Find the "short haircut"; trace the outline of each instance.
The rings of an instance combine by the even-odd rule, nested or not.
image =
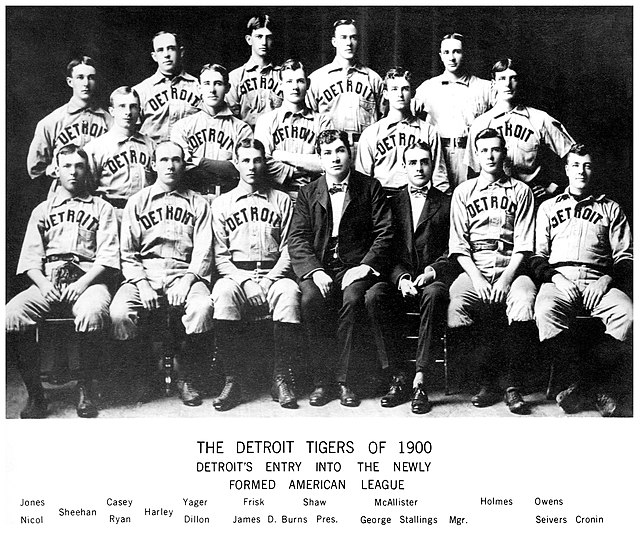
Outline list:
[[[430,145],[424,141],[420,140],[406,147],[403,152],[403,163],[406,163],[406,155],[407,151],[412,150],[418,149],[426,151],[429,155],[431,160],[433,160],[433,157]]]
[[[236,159],[240,158],[239,157],[239,152],[241,148],[250,149],[255,149],[260,151],[263,159],[266,159],[265,148],[262,142],[256,139],[249,139],[244,139],[237,144],[235,150]]]
[[[500,59],[494,63],[491,69],[491,75],[492,79],[495,79],[496,73],[504,71],[509,69],[513,70],[520,75],[520,69],[518,63],[512,59],[507,57],[505,57]]]
[[[66,69],[67,77],[72,77],[72,73],[74,68],[80,64],[84,64],[96,68],[94,60],[88,56],[84,55],[73,59],[69,62]]]
[[[273,22],[268,14],[260,14],[262,15],[255,16],[249,19],[247,23],[246,30],[246,35],[252,35],[253,31],[258,30],[262,28],[267,28],[273,31]]]
[[[227,85],[229,85],[229,74],[226,68],[219,64],[212,63],[208,63],[202,66],[199,77],[206,71],[210,70],[221,74],[223,78],[223,82]]]
[[[498,138],[501,142],[502,148],[505,149],[506,147],[506,143],[504,138],[499,131],[493,128],[485,128],[479,132],[476,136],[474,140],[474,146],[477,151],[477,144],[478,140]]]
[[[118,95],[127,95],[132,94],[137,100],[140,105],[140,98],[136,90],[129,86],[120,86],[111,93],[109,100],[112,107],[114,106],[114,97]]]
[[[59,164],[59,159],[60,155],[66,155],[77,154],[82,157],[86,165],[88,165],[88,157],[85,151],[80,147],[74,144],[68,144],[60,148],[56,155],[56,163]]]
[[[384,78],[385,84],[387,80],[397,78],[404,77],[409,83],[411,80],[412,73],[408,70],[400,66],[396,66],[388,70]]]
[[[571,148],[567,154],[564,159],[565,164],[567,164],[569,155],[572,154],[583,157],[588,155],[591,156],[592,160],[597,160],[598,156],[596,152],[591,147],[586,145],[582,143],[576,142]]]
[[[156,145],[153,155],[153,161],[156,161],[157,152],[160,147],[169,144],[174,146],[180,149],[183,161],[184,161],[185,157],[185,155],[183,147],[177,143],[173,141],[169,140],[165,140],[160,142]]]
[[[330,144],[337,140],[342,141],[351,157],[351,148],[349,143],[349,139],[347,133],[341,130],[329,129],[321,132],[318,136],[316,142],[316,149],[319,154],[321,151],[321,145],[326,144]]]
[[[333,23],[334,33],[335,35],[335,31],[337,27],[344,25],[352,25],[356,27],[357,30],[357,25],[355,20],[351,18],[343,18],[337,20]]]
[[[464,47],[465,42],[465,38],[462,34],[455,32],[451,33],[449,33],[443,36],[441,40],[441,43],[447,40],[453,39],[458,40],[462,43],[463,47]]]
[[[164,35],[170,35],[174,36],[176,43],[176,45],[179,49],[183,47],[183,43],[181,38],[180,37],[178,33],[161,30],[154,35],[152,39],[152,50],[155,51],[155,49],[154,42],[157,37]]]
[[[287,59],[281,66],[281,76],[283,71],[287,70],[291,70],[293,71],[301,69],[305,72],[305,77],[306,75],[306,71],[303,64],[299,61],[295,59]]]

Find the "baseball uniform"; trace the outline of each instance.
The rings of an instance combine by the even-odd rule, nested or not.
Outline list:
[[[125,281],[114,298],[110,309],[114,338],[121,340],[136,338],[138,322],[138,312],[142,307],[136,282],[146,279],[156,292],[164,295],[169,287],[189,272],[197,277],[188,294],[182,320],[187,334],[201,333],[211,330],[213,323],[213,313],[208,286],[211,280],[212,262],[212,240],[211,217],[208,203],[202,196],[188,189],[165,192],[157,182],[133,195],[126,204],[122,221],[121,243],[122,269]]]
[[[80,276],[90,270],[95,263],[119,271],[120,261],[117,222],[113,207],[103,200],[89,195],[67,198],[55,194],[35,208],[29,220],[17,269],[17,275],[34,269],[42,271],[54,284],[61,267],[67,268],[69,263],[73,264],[72,269]],[[102,330],[108,325],[110,294],[105,284],[98,283],[90,286],[82,293],[71,308],[77,332],[90,332]],[[32,327],[53,311],[53,305],[46,301],[37,285],[32,286],[16,296],[6,306],[6,331],[11,332],[23,332]]]
[[[157,143],[168,140],[173,126],[181,119],[197,112],[201,100],[200,96],[198,79],[183,71],[172,79],[166,77],[158,70],[154,75],[144,80],[132,88],[139,94],[141,111],[141,124],[140,132],[150,137]]]
[[[569,329],[571,322],[578,313],[586,313],[603,321],[607,334],[621,341],[630,339],[633,319],[632,300],[615,284],[631,277],[633,266],[633,248],[631,230],[627,218],[617,203],[602,195],[594,195],[578,200],[567,191],[541,204],[537,216],[535,255],[531,260],[534,271],[542,283],[535,305],[535,314],[541,341],[552,338]],[[577,302],[558,289],[551,279],[557,272],[576,284],[582,295],[588,285],[605,274],[612,275],[613,283],[593,310],[585,310],[581,302]]]
[[[504,137],[507,149],[507,155],[504,165],[504,169],[506,174],[530,185],[538,184],[545,188],[549,194],[553,194],[557,189],[557,185],[549,182],[541,166],[540,155],[542,147],[546,146],[561,158],[565,157],[575,142],[567,132],[562,124],[543,111],[523,105],[519,105],[507,112],[498,111],[494,108],[479,117],[473,122],[469,135],[471,141],[467,146],[467,159],[469,167],[478,172],[480,168],[473,144],[473,140],[479,132],[486,128],[494,128]]]
[[[253,129],[260,115],[280,107],[282,103],[282,91],[280,85],[280,67],[275,66],[271,63],[261,67],[251,59],[248,62],[230,72],[229,77],[230,89],[226,96],[226,100],[233,114],[244,121]]]
[[[427,119],[436,129],[440,137],[451,184],[453,188],[467,179],[467,166],[465,160],[466,148],[469,143],[469,129],[475,118],[488,111],[491,105],[491,82],[472,75],[467,74],[454,81],[449,79],[444,73],[425,81],[417,88],[413,103],[415,112],[419,117],[421,113],[427,113]]]
[[[434,171],[431,184],[445,193],[449,190],[449,181],[440,141],[435,128],[414,116],[410,116],[400,121],[390,119],[386,117],[366,128],[360,139],[355,168],[360,172],[378,179],[384,188],[399,188],[407,185],[408,181],[403,164],[403,155],[406,148],[419,141],[423,141],[429,144],[434,162]]]

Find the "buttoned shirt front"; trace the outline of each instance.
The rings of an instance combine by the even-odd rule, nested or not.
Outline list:
[[[349,132],[361,133],[368,126],[374,123],[381,115],[381,109],[383,86],[382,78],[375,72],[368,68],[357,64],[353,66],[344,68],[335,60],[310,74],[310,85],[307,95],[307,104],[313,110],[328,115],[335,128]]]
[[[435,128],[426,122],[412,115],[398,121],[387,116],[367,128],[363,133],[360,139],[355,168],[359,172],[378,179],[383,187],[390,187],[397,188],[406,185],[408,181],[403,162],[403,155],[407,147],[419,141],[425,141],[430,147],[434,165],[432,184],[444,192],[449,191],[449,182],[445,163],[441,148],[441,144]]]
[[[332,237],[337,237],[339,234],[339,227],[342,216],[343,209],[349,182],[349,175],[339,184],[328,177],[326,177],[327,187],[329,191],[336,186],[342,187],[342,191],[329,192],[329,198],[331,203],[332,213]]]
[[[88,155],[94,190],[109,198],[126,199],[146,186],[151,184],[153,180],[153,173],[151,164],[155,149],[155,144],[150,137],[136,132],[128,136],[122,129],[113,128],[109,132],[90,142],[85,148]]]
[[[416,230],[419,222],[420,216],[421,215],[425,205],[427,196],[430,186],[426,186],[420,189],[425,193],[412,192],[413,186],[409,185],[409,196],[412,212],[412,222],[414,231]]]
[[[158,70],[155,74],[144,80],[134,87],[140,98],[142,121],[140,132],[147,135],[157,143],[169,139],[173,126],[181,119],[197,112],[201,100],[198,79],[183,71],[171,79],[165,76]]]
[[[165,191],[157,183],[143,189],[130,198],[124,210],[121,231],[121,245],[122,269],[126,282],[135,283],[146,278],[155,290],[164,290],[176,280],[188,272],[193,274],[206,283],[210,283],[212,267],[212,239],[211,216],[208,203],[202,196],[190,190]]]
[[[233,70],[229,75],[230,89],[226,96],[226,100],[233,114],[254,128],[260,115],[280,107],[282,103],[282,94],[280,74],[281,68],[270,63],[262,67],[251,59],[247,63]]]
[[[120,270],[120,259],[117,220],[114,208],[104,200],[89,195],[68,198],[58,193],[37,206],[32,213],[27,228],[17,268],[17,275],[36,268],[49,276],[51,269],[58,263],[45,260],[49,257],[63,255],[75,255],[85,273],[96,263],[106,267]]]

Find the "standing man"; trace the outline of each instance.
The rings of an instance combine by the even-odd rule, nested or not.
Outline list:
[[[122,86],[113,91],[110,97],[110,112],[114,119],[114,124],[108,132],[88,143],[86,147],[92,178],[92,190],[116,208],[120,220],[127,200],[131,196],[153,182],[152,162],[155,144],[151,138],[136,131],[140,112],[140,102],[137,93],[128,86]]]
[[[393,238],[391,213],[379,182],[351,170],[351,157],[349,139],[345,132],[326,130],[318,136],[317,147],[325,174],[320,179],[303,187],[297,199],[289,242],[291,261],[301,289],[303,321],[309,334],[311,362],[315,388],[309,399],[312,406],[322,406],[338,396],[342,405],[352,407],[359,405],[358,398],[349,385],[350,377],[348,373],[353,342],[353,331],[356,318],[366,317],[365,300],[388,266]],[[377,347],[383,344],[382,339],[376,339]],[[380,329],[373,327],[376,336]]]
[[[457,260],[464,272],[458,276],[451,286],[448,314],[448,326],[453,329],[479,324],[476,330],[479,340],[481,390],[471,399],[474,406],[483,407],[495,404],[500,398],[499,378],[502,370],[499,349],[505,352],[507,371],[504,399],[510,411],[517,414],[526,414],[530,410],[521,393],[523,363],[531,343],[525,336],[533,317],[535,286],[529,277],[525,275],[525,261],[533,250],[534,232],[533,196],[530,189],[520,182],[503,174],[503,163],[506,156],[505,142],[498,131],[486,128],[475,137],[476,157],[481,167],[480,175],[459,185],[454,191],[451,203],[451,229],[448,254]]]
[[[280,85],[280,68],[272,64],[271,57],[271,50],[273,46],[272,19],[267,15],[254,16],[248,21],[245,39],[247,43],[251,48],[251,55],[247,63],[233,70],[229,75],[230,89],[226,97],[227,102],[233,114],[247,123],[253,129],[259,116],[277,108],[282,104],[282,91]]]
[[[182,321],[187,335],[185,346],[182,351],[178,391],[184,405],[195,406],[202,404],[201,395],[193,386],[196,364],[206,358],[213,344],[208,332],[213,328],[213,312],[209,289],[212,267],[212,240],[211,217],[208,203],[202,196],[184,187],[182,181],[186,169],[182,148],[169,140],[157,145],[154,163],[157,179],[155,183],[132,196],[127,203],[122,220],[121,241],[122,269],[125,281],[115,295],[110,309],[113,336],[116,340],[127,341],[137,337],[140,313],[158,308],[160,296],[164,295],[169,306],[179,307],[184,310]],[[131,353],[129,344],[121,347],[123,352]],[[144,372],[151,372],[148,364]]]
[[[71,61],[67,66],[67,85],[72,88],[73,94],[69,102],[48,115],[37,124],[34,136],[28,152],[27,163],[28,172],[32,179],[48,176],[54,180],[50,190],[51,196],[56,188],[56,173],[55,156],[61,147],[70,144],[82,147],[91,140],[107,132],[112,123],[111,116],[94,102],[97,82],[96,68],[93,59],[85,55]]]
[[[562,124],[543,111],[524,105],[520,97],[520,67],[511,58],[504,58],[496,62],[492,68],[492,79],[496,96],[496,102],[493,108],[475,120],[471,129],[472,136],[484,129],[491,128],[498,130],[505,140],[507,147],[507,155],[504,165],[506,174],[527,184],[533,191],[537,206],[544,200],[558,193],[558,185],[553,182],[542,166],[542,155],[544,150],[549,150],[561,158],[565,157],[575,142],[567,132]],[[468,150],[467,154],[469,167],[476,172],[480,170],[480,165],[473,150]]]
[[[71,144],[60,148],[56,154],[60,186],[52,196],[34,209],[28,225],[18,266],[18,274],[26,273],[33,283],[31,287],[16,296],[6,306],[7,348],[17,353],[18,368],[28,393],[28,403],[19,416],[26,419],[47,417],[47,405],[40,379],[40,362],[39,347],[34,340],[34,327],[50,315],[73,315],[79,342],[79,368],[77,413],[79,417],[91,418],[98,416],[98,409],[92,397],[92,381],[98,365],[97,357],[104,343],[103,332],[108,327],[110,295],[107,285],[109,279],[120,267],[116,216],[112,207],[102,199],[88,195],[86,180],[89,174],[86,153],[76,145]]]
[[[465,38],[460,33],[450,33],[442,38],[439,55],[444,67],[443,73],[424,82],[418,87],[414,100],[415,113],[422,118],[425,113],[428,121],[437,129],[443,148],[449,178],[452,189],[467,178],[467,166],[465,160],[466,149],[469,143],[469,129],[475,118],[484,113],[491,107],[491,82],[477,77],[468,73],[465,67],[464,54],[464,46]]]
[[[219,194],[220,190],[227,191],[237,185],[238,173],[232,162],[236,146],[244,140],[252,138],[251,128],[244,122],[234,117],[225,100],[225,96],[229,90],[229,80],[227,71],[223,66],[216,64],[205,64],[200,73],[200,91],[202,99],[199,110],[195,114],[183,119],[176,124],[171,135],[171,140],[181,146],[184,151],[188,174],[188,183],[191,188],[204,194]]]
[[[185,49],[179,36],[175,33],[160,31],[153,37],[151,57],[158,66],[157,73],[137,84],[134,88],[140,98],[142,120],[141,133],[149,136],[157,143],[168,140],[174,124],[181,119],[197,112],[200,101],[197,79],[183,70],[183,60]]]
[[[291,201],[286,193],[273,189],[267,179],[264,147],[259,140],[246,139],[236,147],[237,163],[240,175],[240,183],[235,189],[215,199],[212,205],[215,240],[215,265],[220,276],[213,289],[214,317],[217,321],[217,340],[226,375],[225,387],[213,403],[216,410],[225,411],[240,403],[239,363],[243,347],[243,337],[240,320],[260,319],[266,315],[273,319],[274,362],[272,396],[283,408],[298,408],[291,381],[291,366],[294,360],[300,336],[300,290],[293,279],[287,241],[293,210]]]
[[[314,111],[327,114],[335,128],[346,132],[349,139],[352,161],[356,161],[358,141],[363,130],[381,117],[383,83],[381,77],[374,71],[358,63],[356,57],[358,42],[358,33],[354,19],[339,19],[334,24],[334,35],[330,41],[336,50],[335,60],[310,74],[310,88],[307,94],[307,100],[310,108]]]
[[[541,341],[545,343],[550,354],[564,356],[565,363],[576,368],[575,383],[557,395],[557,403],[566,413],[574,413],[593,401],[603,417],[619,415],[617,396],[621,380],[615,378],[615,369],[621,362],[616,358],[606,363],[603,359],[622,352],[631,355],[633,307],[629,291],[632,287],[633,264],[632,237],[628,220],[617,203],[598,193],[596,167],[592,155],[584,145],[578,144],[573,147],[567,156],[565,170],[570,182],[566,191],[541,205],[537,215],[536,240],[536,253],[532,260],[534,271],[542,284],[535,305],[535,314]],[[606,342],[598,346],[598,355],[594,362],[578,361],[574,340],[569,336],[573,321],[579,313],[600,319],[605,324]]]
[[[289,193],[293,201],[297,198],[298,190],[303,186],[318,178],[322,172],[319,156],[315,150],[317,136],[321,131],[331,128],[331,121],[327,116],[313,111],[306,106],[305,101],[308,85],[308,81],[303,65],[294,59],[286,60],[280,70],[282,92],[284,100],[282,106],[261,116],[256,123],[255,137],[264,144],[269,177],[274,184]]]
[[[385,77],[383,94],[389,105],[389,111],[386,117],[367,127],[361,136],[355,168],[361,173],[378,179],[388,194],[397,194],[408,183],[407,172],[402,159],[407,147],[419,141],[425,142],[429,145],[433,164],[433,185],[445,193],[449,191],[449,182],[445,163],[436,129],[413,115],[410,110],[411,100],[411,73],[402,67],[396,67],[389,70]]]

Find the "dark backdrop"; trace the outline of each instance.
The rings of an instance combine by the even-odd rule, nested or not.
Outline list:
[[[464,56],[471,71],[486,78],[493,60],[506,55],[519,59],[525,65],[528,104],[543,109],[561,121],[575,138],[594,144],[603,151],[603,174],[609,193],[621,203],[630,217],[632,209],[632,7],[623,7],[301,7],[195,7],[7,7],[7,56],[6,179],[7,225],[7,298],[23,288],[25,283],[13,275],[28,217],[34,206],[45,197],[48,184],[34,184],[26,172],[26,155],[37,121],[67,101],[71,93],[64,80],[66,63],[75,55],[86,54],[97,60],[100,78],[99,101],[106,107],[108,95],[117,85],[134,85],[154,72],[155,66],[150,56],[151,36],[161,29],[178,32],[185,38],[187,71],[197,75],[202,64],[213,61],[233,69],[246,61],[249,51],[243,37],[246,20],[256,12],[267,12],[277,22],[275,60],[295,56],[311,71],[334,59],[330,42],[333,20],[344,17],[356,18],[360,31],[360,59],[382,75],[392,65],[401,65],[414,71],[414,88],[426,78],[439,74],[442,69],[438,56],[440,36],[457,30],[469,37]]]

